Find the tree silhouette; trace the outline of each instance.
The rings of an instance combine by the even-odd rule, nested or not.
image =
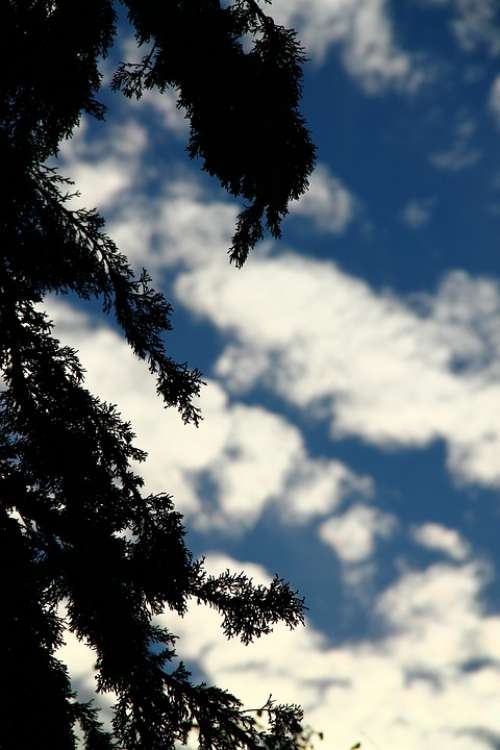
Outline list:
[[[245,574],[210,576],[185,547],[181,518],[168,495],[143,496],[143,483],[130,464],[146,457],[133,443],[133,431],[114,408],[86,391],[76,351],[60,345],[39,305],[48,293],[75,293],[82,298],[100,297],[105,311],[114,314],[131,348],[156,378],[158,394],[166,405],[178,408],[185,422],[197,423],[200,417],[192,399],[200,392],[200,373],[174,361],[166,353],[164,335],[170,328],[170,306],[161,294],[153,290],[146,272],[136,279],[124,257],[103,230],[103,220],[95,211],[71,208],[68,181],[47,164],[63,139],[70,137],[83,111],[102,120],[104,107],[94,98],[101,82],[96,60],[108,52],[116,30],[115,8],[110,0],[8,0],[0,4],[0,27],[3,31],[0,113],[0,155],[7,194],[1,204],[0,311],[0,488],[1,668],[0,749],[75,748],[79,731],[88,750],[111,748],[153,750],[186,743],[193,732],[202,750],[267,747],[294,750],[305,743],[299,707],[266,703],[258,715],[244,711],[238,699],[219,688],[194,683],[175,653],[175,636],[154,624],[154,616],[167,609],[183,614],[190,599],[219,610],[225,635],[249,643],[281,621],[292,627],[303,621],[303,601],[277,576],[268,587],[256,586]],[[266,227],[276,238],[289,201],[305,191],[315,155],[299,109],[302,53],[294,33],[275,24],[253,0],[234,0],[230,6],[215,0],[125,0],[138,43],[149,48],[140,65],[120,65],[112,86],[138,98],[145,89],[175,87],[192,125],[188,151],[232,194],[247,202],[238,219],[229,258],[240,267]],[[80,702],[72,689],[65,665],[54,656],[67,627],[95,651],[98,690],[116,693],[112,731],[105,731],[93,704]]]

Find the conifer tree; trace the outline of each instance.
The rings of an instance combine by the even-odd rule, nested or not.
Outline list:
[[[93,210],[73,209],[68,199],[68,180],[47,163],[76,127],[83,112],[102,120],[105,108],[95,99],[101,80],[97,62],[110,49],[116,30],[116,4],[109,0],[5,0],[1,4],[0,154],[6,191],[0,210],[1,253],[0,258],[0,511],[1,647],[0,750],[42,748],[74,750],[81,734],[86,749],[156,750],[186,743],[192,734],[202,750],[273,749],[293,750],[305,742],[299,707],[266,703],[261,717],[243,710],[238,699],[222,689],[195,683],[176,655],[175,637],[153,621],[165,609],[183,614],[190,599],[219,611],[224,634],[249,643],[281,620],[292,628],[303,621],[303,601],[277,576],[268,587],[256,586],[245,574],[210,576],[185,546],[182,521],[168,494],[147,495],[131,463],[145,458],[115,406],[103,402],[87,391],[76,351],[60,345],[40,304],[48,293],[69,293],[101,299],[105,312],[115,316],[132,350],[149,367],[164,405],[177,407],[184,421],[197,423],[201,415],[192,403],[200,388],[200,372],[174,361],[167,353],[164,334],[170,329],[170,304],[152,287],[146,271],[137,277],[104,229],[103,219]],[[139,98],[145,89],[174,87],[192,125],[188,152],[233,195],[244,200],[229,256],[240,267],[266,228],[277,238],[289,200],[304,193],[315,152],[298,109],[303,55],[294,33],[277,25],[254,0],[122,0],[139,43],[148,49],[140,65],[121,65],[112,81],[115,89]],[[112,729],[104,730],[96,706],[77,700],[64,665],[55,655],[67,627],[95,651],[98,690],[116,693]]]

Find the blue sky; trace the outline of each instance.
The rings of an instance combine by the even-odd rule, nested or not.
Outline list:
[[[150,491],[171,491],[186,520],[189,544],[214,569],[245,568],[261,581],[278,571],[303,593],[309,608],[305,630],[278,633],[247,648],[221,638],[215,613],[194,608],[183,621],[164,619],[180,636],[179,653],[200,674],[259,706],[271,692],[279,700],[303,703],[308,723],[325,732],[325,747],[345,750],[359,740],[365,748],[482,750],[499,747],[500,631],[498,560],[500,461],[500,296],[498,249],[500,236],[500,19],[491,0],[309,0],[277,0],[269,10],[277,21],[296,27],[308,50],[303,106],[320,154],[309,193],[291,209],[281,242],[263,241],[241,271],[229,266],[226,254],[238,208],[185,154],[187,126],[171,92],[130,103],[107,89],[114,63],[138,56],[125,22],[111,59],[104,63],[103,99],[109,107],[106,124],[86,121],[61,151],[61,168],[82,192],[81,205],[98,207],[107,218],[109,232],[136,267],[146,266],[175,307],[171,354],[202,369],[208,383],[200,399],[205,419],[199,430],[183,426],[177,414],[163,411],[145,369],[128,351],[112,320],[101,317],[97,307],[66,298],[46,301],[60,338],[79,348],[90,388],[117,405],[136,428],[139,445],[150,453],[142,470]],[[64,651],[79,685],[92,689],[91,656],[69,636]]]

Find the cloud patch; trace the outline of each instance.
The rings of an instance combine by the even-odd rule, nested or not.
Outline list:
[[[422,84],[424,76],[410,53],[403,51],[396,40],[387,0],[311,0],[306,6],[299,0],[274,0],[271,13],[279,23],[296,29],[308,52],[318,63],[323,62],[329,50],[335,47],[340,49],[341,59],[348,73],[358,80],[368,94],[376,94],[390,87],[410,92],[414,91]]]
[[[308,217],[317,229],[327,233],[342,234],[353,220],[357,209],[357,201],[340,179],[331,174],[326,165],[318,164],[310,180],[310,186],[307,192],[297,201],[290,205],[290,214]]]
[[[395,517],[376,508],[365,504],[355,504],[341,515],[333,516],[323,523],[319,530],[319,535],[323,542],[332,547],[341,561],[346,564],[356,564],[366,562],[373,556],[377,540],[389,537],[394,531],[397,525]]]
[[[71,178],[75,183],[75,189],[82,195],[73,197],[71,204],[73,208],[87,208],[110,209],[135,185],[141,166],[141,158],[146,148],[147,140],[145,128],[133,120],[128,120],[121,124],[112,126],[106,129],[106,137],[100,141],[87,139],[88,120],[84,120],[71,141],[63,142],[59,156],[59,163],[63,174]]]
[[[436,523],[426,523],[416,527],[412,531],[412,537],[416,543],[428,549],[439,552],[454,560],[461,561],[466,559],[469,553],[469,546],[457,531]]]

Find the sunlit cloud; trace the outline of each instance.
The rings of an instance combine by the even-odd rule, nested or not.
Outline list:
[[[322,524],[319,531],[320,538],[333,548],[339,558],[346,563],[357,563],[364,562],[373,556],[377,538],[385,538],[391,535],[397,526],[395,517],[368,505],[356,504],[342,514],[333,516]]]
[[[462,750],[484,750],[484,732],[497,737],[496,709],[500,651],[497,636],[500,620],[482,610],[481,595],[489,576],[484,566],[474,563],[451,566],[440,562],[422,571],[406,570],[392,586],[376,595],[372,605],[385,629],[379,638],[335,643],[328,639],[308,622],[305,628],[289,631],[282,627],[247,647],[234,640],[228,642],[221,633],[219,617],[213,610],[193,605],[184,619],[167,612],[158,618],[161,624],[177,634],[179,652],[189,663],[201,667],[209,682],[223,685],[242,698],[247,707],[258,708],[268,699],[270,685],[280,701],[301,702],[305,709],[308,721],[324,734],[328,746],[349,748],[357,741],[375,742],[380,747],[419,750],[426,745],[458,748]],[[92,670],[95,656],[86,646],[67,633],[66,644],[57,654],[68,663],[73,682],[84,699],[90,698],[95,688]],[[251,561],[240,562],[218,553],[207,555],[206,566],[214,575],[228,569],[238,572],[243,570],[258,583],[269,582],[270,573]],[[96,697],[108,711],[114,696],[106,694]]]
[[[495,734],[498,675],[500,652],[495,632],[500,624],[499,618],[485,613],[480,603],[483,587],[488,579],[487,570],[479,564],[451,565],[440,563],[421,571],[406,569],[392,586],[374,596],[372,606],[379,618],[383,633],[378,639],[333,643],[308,623],[306,628],[290,632],[283,628],[247,647],[222,637],[217,613],[193,607],[185,619],[175,621],[174,629],[179,635],[185,657],[199,664],[210,681],[225,685],[242,697],[247,706],[258,707],[268,698],[268,686],[283,700],[302,703],[311,726],[325,731],[325,740],[330,747],[349,748],[358,740],[369,746],[368,737],[380,747],[419,750],[425,746],[458,748],[462,750],[484,750],[483,739],[473,731],[478,727]],[[215,553],[207,556],[207,565],[217,573],[227,568],[237,571],[244,569],[260,583],[269,580],[269,573],[250,562],[239,562]],[[163,622],[172,628],[173,619],[166,613]]]

